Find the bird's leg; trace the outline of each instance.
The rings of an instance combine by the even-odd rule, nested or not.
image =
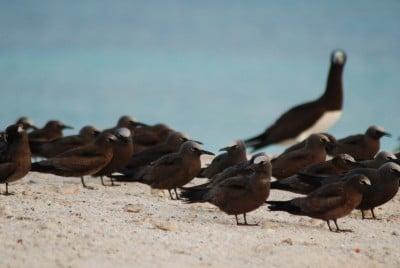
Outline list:
[[[252,226],[258,226],[258,224],[257,223],[251,224],[248,223],[246,217],[246,213],[243,213],[244,223],[241,223],[237,225]]]
[[[340,229],[337,223],[337,220],[335,219],[333,220],[336,226],[336,232],[352,232],[352,230],[350,229]]]
[[[82,175],[81,178],[81,182],[84,188],[92,190],[96,188],[89,186],[86,185],[84,181],[84,177]]]
[[[236,224],[239,225],[240,225],[239,221],[238,220],[237,214],[235,214]]]
[[[372,216],[373,219],[377,219],[376,215],[374,213],[374,208],[372,208],[370,209]]]
[[[15,194],[8,191],[8,183],[4,183],[6,184],[6,191],[3,193],[2,194],[6,196],[13,195]]]
[[[180,200],[180,198],[177,192],[177,189],[175,188],[173,188],[176,196],[176,200]]]
[[[173,197],[172,192],[171,194],[171,189],[168,189],[168,190],[171,200],[175,200]]]
[[[362,215],[362,219],[365,219],[365,215],[364,210],[361,210]]]
[[[103,176],[101,176],[100,175],[101,183],[103,186],[107,186],[104,182]]]
[[[114,179],[112,177],[111,179],[111,186],[120,186],[120,184],[118,184],[114,183]]]
[[[330,231],[333,232],[333,231],[330,225],[330,221],[328,220],[326,220],[328,226]]]

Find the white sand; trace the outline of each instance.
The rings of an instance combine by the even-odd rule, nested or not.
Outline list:
[[[362,220],[359,211],[339,220],[340,228],[352,228],[354,233],[335,233],[329,231],[325,222],[307,217],[292,216],[283,212],[271,212],[264,206],[248,214],[248,221],[260,223],[255,227],[236,226],[234,219],[208,204],[187,205],[179,201],[172,201],[166,193],[151,190],[148,186],[135,183],[114,187],[103,187],[97,179],[86,179],[89,185],[96,186],[97,190],[83,189],[78,178],[64,178],[31,172],[26,178],[10,185],[13,196],[0,196],[0,236],[1,250],[0,267],[196,267],[320,267],[400,267],[400,194],[380,208],[376,209],[376,214],[383,220]],[[295,195],[279,191],[272,191],[269,199],[287,199]]]

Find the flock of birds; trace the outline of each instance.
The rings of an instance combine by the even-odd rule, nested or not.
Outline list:
[[[207,165],[202,168],[201,155],[214,153],[202,149],[200,141],[195,141],[163,124],[147,125],[129,116],[122,116],[114,127],[102,131],[90,125],[83,127],[77,135],[63,136],[63,129],[72,128],[57,120],[48,121],[43,128],[38,129],[28,117],[22,117],[0,134],[0,183],[5,183],[6,189],[4,195],[9,195],[8,184],[22,178],[29,172],[49,173],[66,177],[80,177],[83,188],[94,189],[85,183],[84,176],[100,177],[103,186],[114,186],[118,182],[142,182],[153,188],[168,190],[171,199],[182,200],[186,203],[209,202],[229,215],[234,215],[238,225],[252,225],[247,222],[246,214],[268,202],[271,211],[284,211],[297,215],[307,216],[324,220],[331,231],[348,231],[338,228],[337,219],[345,216],[355,209],[359,209],[364,220],[366,211],[370,210],[372,218],[376,218],[374,208],[382,205],[392,199],[398,191],[400,180],[400,154],[380,151],[380,138],[391,135],[378,126],[371,126],[362,134],[358,134],[339,139],[325,132],[341,115],[343,98],[342,74],[346,56],[343,50],[335,50],[332,54],[326,90],[317,100],[296,106],[286,112],[272,125],[259,135],[244,141],[239,140],[227,147]],[[248,156],[247,149],[257,150],[276,143],[292,143],[282,154],[272,158],[262,151]],[[284,201],[268,200],[270,189],[294,192],[306,196]],[[206,178],[207,182],[193,186],[185,186],[195,178]],[[110,177],[110,183],[106,184],[103,177]],[[330,221],[335,222],[335,230],[330,226]],[[243,215],[243,221],[239,221],[238,215]]]

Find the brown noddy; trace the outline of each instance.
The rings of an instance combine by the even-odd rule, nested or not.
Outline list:
[[[254,171],[248,174],[237,175],[223,180],[216,184],[212,184],[208,187],[195,189],[185,190],[181,191],[181,196],[187,203],[204,202],[208,202],[216,206],[229,215],[234,215],[236,220],[237,225],[248,225],[246,217],[246,213],[254,210],[264,204],[269,195],[270,188],[271,170],[270,158],[267,155],[257,157],[255,162],[247,167]],[[238,220],[238,214],[243,214],[244,222],[240,223]]]
[[[6,131],[7,139],[7,148],[2,154],[0,165],[0,183],[6,183],[6,190],[3,195],[8,195],[12,194],[8,191],[8,183],[18,180],[24,177],[29,171],[31,167],[31,155],[28,141],[28,137],[22,125],[18,124],[14,124],[7,127]]]
[[[32,163],[31,171],[54,174],[59,176],[70,177],[81,177],[82,186],[89,189],[93,189],[94,188],[86,186],[83,176],[92,175],[102,170],[111,160],[113,155],[113,145],[117,139],[113,134],[105,132],[101,132],[94,142],[70,150],[51,158],[37,162]]]
[[[330,231],[333,231],[330,225],[330,219],[336,224],[336,232],[347,231],[352,231],[340,229],[337,223],[337,219],[347,215],[361,203],[363,196],[371,187],[371,182],[367,177],[361,174],[357,174],[355,175],[351,175],[345,180],[339,182],[326,185],[310,193],[308,196],[295,198],[287,201],[266,201],[271,206],[267,207],[272,211],[284,211],[296,215],[307,216],[324,220],[327,222]]]

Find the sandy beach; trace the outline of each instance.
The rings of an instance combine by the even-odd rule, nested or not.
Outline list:
[[[254,227],[236,226],[234,217],[226,215],[210,204],[187,204],[169,199],[167,192],[151,190],[148,186],[135,183],[127,183],[117,187],[103,187],[98,179],[90,178],[86,182],[97,190],[83,189],[78,178],[66,178],[36,173],[31,173],[23,179],[10,185],[13,196],[0,196],[0,232],[1,250],[0,267],[189,267],[315,267],[319,266],[334,267],[400,267],[400,195],[375,211],[380,220],[361,220],[360,211],[338,220],[340,228],[353,229],[353,233],[335,233],[329,231],[325,222],[307,217],[299,217],[280,212],[271,212],[264,206],[248,214],[248,222],[260,224]],[[281,200],[290,198],[296,195],[280,191],[272,191],[269,200]],[[201,183],[200,178],[191,183]]]

